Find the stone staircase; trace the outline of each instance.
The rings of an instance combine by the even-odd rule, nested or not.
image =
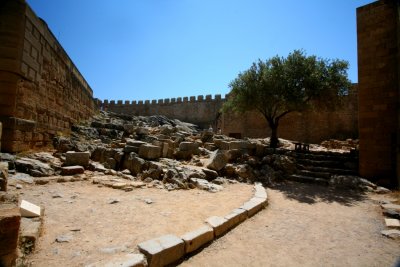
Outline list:
[[[292,152],[291,156],[292,156],[296,159],[297,171],[296,173],[287,177],[290,180],[307,183],[313,183],[323,185],[329,185],[329,181],[332,175],[358,175],[358,155],[355,153],[345,153],[325,152],[321,151],[315,152],[310,151],[306,152]]]

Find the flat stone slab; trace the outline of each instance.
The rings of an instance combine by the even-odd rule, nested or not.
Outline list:
[[[267,202],[266,200],[259,198],[254,197],[254,198],[251,199],[243,204],[240,208],[246,210],[247,212],[248,217],[250,217],[257,213],[266,206]]]
[[[384,209],[388,209],[393,210],[400,212],[400,205],[394,204],[384,204],[380,206]]]
[[[200,228],[191,232],[185,234],[181,237],[182,239],[185,243],[185,253],[189,253],[194,251],[206,244],[210,242],[214,239],[214,229],[208,226],[204,226]]]
[[[254,191],[255,189],[254,196],[255,197],[261,198],[267,200],[267,193],[265,189],[260,183],[256,183],[254,186]]]
[[[21,217],[40,217],[42,214],[42,209],[38,206],[25,200],[22,200],[20,206]]]
[[[400,220],[396,219],[393,219],[385,218],[385,223],[387,227],[394,228],[400,228]]]
[[[185,244],[183,240],[174,235],[169,234],[157,238],[142,242],[138,246],[140,252],[146,255],[149,267],[154,267],[163,266],[174,263],[184,256],[185,250]]]
[[[230,229],[234,228],[236,226],[247,219],[247,211],[243,209],[235,209],[229,214],[224,217],[228,222],[229,228]]]
[[[213,228],[214,232],[214,236],[217,237],[222,235],[229,230],[229,225],[228,220],[222,217],[217,216],[213,216],[208,218],[204,221],[207,223]]]
[[[382,235],[383,235],[389,238],[396,239],[400,239],[400,231],[398,230],[393,229],[389,230],[385,230],[381,231]]]
[[[106,263],[95,263],[87,265],[86,267],[95,267],[99,266],[110,267],[145,267],[147,266],[147,262],[145,256],[142,254],[135,254],[131,253],[123,256],[118,256]]]

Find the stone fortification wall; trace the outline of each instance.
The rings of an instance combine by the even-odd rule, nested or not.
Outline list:
[[[155,100],[139,101],[98,101],[98,106],[102,109],[118,113],[147,116],[152,115],[164,115],[170,118],[174,118],[196,124],[204,128],[208,128],[211,125],[216,132],[219,127],[223,134],[229,135],[235,137],[246,137],[259,138],[270,136],[270,130],[264,118],[259,113],[251,112],[242,115],[228,114],[221,114],[220,110],[226,98],[216,95],[213,100],[211,94],[205,97],[201,96]],[[316,143],[333,138],[339,139],[354,138],[358,138],[358,115],[357,86],[354,86],[349,95],[343,98],[343,106],[339,109],[335,111],[310,111],[302,113],[296,113],[290,114],[282,119],[279,128],[279,137],[304,142]]]
[[[182,97],[167,99],[139,101],[121,101],[123,100],[114,101],[104,100],[103,102],[99,101],[98,105],[105,110],[112,111],[112,112],[143,116],[158,115],[162,115],[179,120],[196,124],[203,128],[207,128],[211,125],[214,127],[220,113],[220,110],[225,100],[221,95],[215,95],[213,99],[211,95],[201,96]]]
[[[87,119],[94,111],[95,107],[92,96],[92,90],[60,44],[54,36],[44,21],[37,17],[24,0],[2,0],[0,5],[0,120],[3,125],[3,133],[1,141],[3,151],[16,152],[48,145],[54,135],[62,133],[69,133],[71,124],[79,120]]]
[[[357,9],[358,62],[359,88],[359,113],[360,149],[360,175],[374,181],[385,180],[394,185],[399,184],[400,170],[400,152],[399,147],[400,143],[399,124],[400,116],[399,89],[399,68],[400,34],[399,15],[400,5],[399,1],[380,0]]]
[[[312,110],[301,113],[296,112],[290,113],[281,119],[278,130],[278,137],[301,142],[314,143],[319,143],[324,140],[333,139],[338,139],[343,140],[349,138],[358,138],[358,107],[357,88],[355,85],[348,95],[343,98],[343,105],[335,111],[330,111]],[[224,114],[220,129],[227,135],[235,136],[259,138],[270,136],[271,132],[265,119],[261,114],[254,112],[249,112],[244,115]]]

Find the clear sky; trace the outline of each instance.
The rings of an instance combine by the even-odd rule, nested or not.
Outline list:
[[[249,68],[253,62],[260,58],[264,60],[276,55],[285,56],[295,49],[304,49],[308,56],[312,54],[325,58],[337,58],[349,61],[350,67],[348,72],[350,80],[357,83],[357,59],[356,8],[374,1],[371,0],[184,0],[117,0],[113,1],[99,0],[27,0],[37,15],[44,19],[94,91],[94,98],[114,100],[149,100],[188,96],[224,94],[229,92],[229,83],[241,72]]]

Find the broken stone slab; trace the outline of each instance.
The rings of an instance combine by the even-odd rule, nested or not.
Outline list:
[[[141,145],[139,149],[139,156],[142,158],[150,160],[157,159],[161,157],[161,147],[148,144],[143,144],[145,145]]]
[[[210,157],[206,163],[205,166],[210,169],[217,171],[219,171],[224,168],[228,161],[228,160],[225,154],[220,150],[216,150],[210,154]]]
[[[185,243],[185,253],[189,253],[194,251],[198,249],[206,244],[210,242],[214,239],[214,229],[208,226],[204,226],[202,227],[197,229],[191,232],[185,234],[181,237],[182,239]]]
[[[38,206],[25,200],[22,200],[20,206],[20,210],[22,218],[23,217],[29,217],[27,218],[34,217],[40,217],[42,214],[43,216],[43,209],[40,209],[42,208]]]
[[[247,211],[243,209],[236,209],[232,211],[232,212],[225,216],[223,217],[228,221],[228,225],[229,229],[231,229],[235,227],[239,224],[247,219]]]
[[[138,246],[140,252],[146,255],[149,267],[154,267],[163,266],[174,263],[183,257],[185,252],[185,244],[183,240],[172,234],[168,234],[160,237],[139,243]]]
[[[247,216],[250,217],[257,213],[262,209],[264,208],[266,204],[266,200],[262,200],[264,199],[254,197],[254,198],[251,199],[243,204],[240,208],[241,209],[243,209],[247,211]]]
[[[381,234],[389,238],[394,239],[400,239],[400,231],[395,229],[391,229],[389,230],[385,230],[381,231]]]
[[[62,167],[61,170],[61,175],[68,175],[83,174],[84,172],[84,168],[81,166],[75,165],[77,166],[70,166]]]
[[[385,218],[385,223],[387,227],[392,228],[400,228],[400,220],[397,219]]]
[[[223,186],[211,183],[204,179],[198,178],[190,178],[190,181],[199,189],[205,190],[209,192],[215,193],[223,190]]]
[[[20,248],[25,256],[33,252],[35,248],[36,242],[38,239],[40,235],[42,226],[42,221],[38,218],[22,218],[21,222],[20,243]]]
[[[229,225],[228,220],[222,217],[217,216],[213,216],[208,218],[204,221],[207,223],[213,228],[214,232],[214,236],[217,237],[221,236],[229,230]]]
[[[21,220],[21,216],[20,211],[18,205],[18,195],[4,192],[0,192],[0,266],[15,266],[15,261],[17,257],[17,250],[19,233]]]
[[[79,152],[69,151],[65,153],[66,157],[66,160],[65,165],[68,166],[72,166],[77,165],[85,167],[89,165],[90,152]]]
[[[381,206],[383,209],[390,210],[388,209],[400,212],[400,205],[389,203],[387,204],[382,204]]]
[[[147,262],[145,256],[142,254],[137,253],[137,254],[130,253],[122,256],[117,256],[112,259],[108,262],[105,263],[101,262],[86,265],[86,267],[95,267],[99,266],[110,267],[145,267],[147,266]]]

